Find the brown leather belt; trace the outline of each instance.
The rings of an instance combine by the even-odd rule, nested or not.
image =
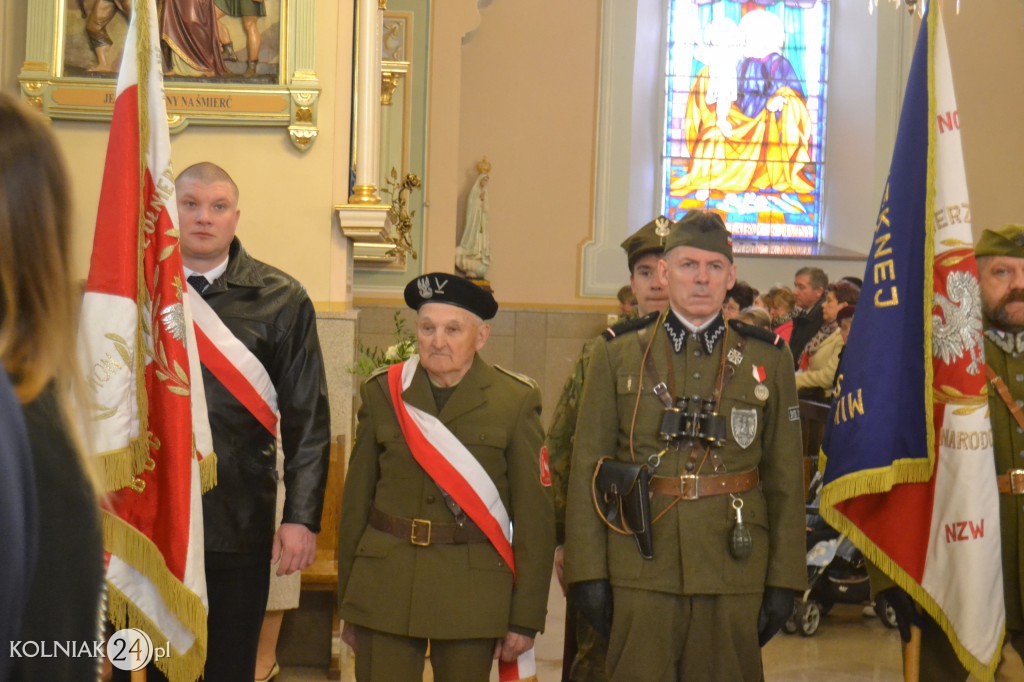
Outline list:
[[[650,482],[650,491],[656,494],[678,497],[688,500],[724,494],[746,492],[757,487],[759,480],[758,469],[753,469],[745,472],[713,475],[684,475],[673,477],[653,476]]]
[[[409,519],[390,515],[372,506],[368,521],[373,528],[402,539],[408,540],[411,544],[424,547],[434,544],[468,544],[488,542],[488,538],[478,526],[468,519],[462,525],[455,523],[438,523],[422,519]]]
[[[1007,474],[997,475],[998,490],[1000,494],[1013,495],[1020,495],[1024,494],[1024,469],[1010,469]]]

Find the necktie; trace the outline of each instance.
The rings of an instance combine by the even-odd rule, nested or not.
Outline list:
[[[187,280],[198,293],[203,294],[207,288],[211,285],[205,276],[198,274],[195,274],[188,276]]]

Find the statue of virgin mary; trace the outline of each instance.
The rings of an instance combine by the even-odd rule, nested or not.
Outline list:
[[[468,196],[464,228],[460,244],[456,249],[455,262],[457,268],[462,271],[471,279],[485,279],[491,260],[490,244],[488,228],[488,208],[486,188],[489,180],[490,165],[485,158],[476,166],[479,174]]]

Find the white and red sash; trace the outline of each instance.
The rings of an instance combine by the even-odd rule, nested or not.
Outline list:
[[[511,524],[509,515],[491,478],[473,455],[438,418],[405,402],[401,394],[410,386],[418,364],[418,356],[413,355],[407,362],[392,365],[388,371],[388,383],[391,397],[400,427],[413,456],[431,478],[454,499],[470,518],[484,533],[515,576],[515,565],[511,542]]]
[[[188,283],[189,299],[191,306],[200,361],[227,389],[274,437],[278,438],[278,402],[276,390],[271,379],[259,359],[237,338],[196,290]]]

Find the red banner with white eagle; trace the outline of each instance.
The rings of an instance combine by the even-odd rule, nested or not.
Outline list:
[[[135,0],[119,76],[79,335],[79,354],[88,379],[91,421],[84,428],[93,452],[99,457],[108,491],[103,517],[104,542],[108,555],[107,581],[109,618],[118,629],[128,626],[144,630],[155,643],[170,643],[170,653],[154,662],[173,682],[197,680],[202,673],[206,655],[208,602],[206,593],[201,493],[215,484],[215,467],[202,381],[178,241],[177,219],[155,0]]]

